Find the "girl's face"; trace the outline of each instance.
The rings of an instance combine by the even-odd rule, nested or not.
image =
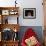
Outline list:
[[[28,12],[28,16],[31,16],[31,12]]]

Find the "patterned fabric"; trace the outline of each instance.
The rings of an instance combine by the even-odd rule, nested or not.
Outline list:
[[[26,30],[28,31],[26,31],[21,43],[22,46],[41,46],[39,42],[36,37],[37,36],[35,32],[30,28],[28,29]]]

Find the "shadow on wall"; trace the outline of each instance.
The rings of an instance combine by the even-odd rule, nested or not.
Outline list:
[[[38,38],[41,43],[43,43],[43,33],[42,26],[21,26],[20,29],[19,33],[19,37],[20,43],[22,39],[26,30],[29,28],[31,28],[35,31],[33,32],[36,32]]]

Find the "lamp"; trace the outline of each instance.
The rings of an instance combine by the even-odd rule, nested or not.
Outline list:
[[[17,30],[15,26],[13,30],[15,32],[17,32]]]
[[[14,28],[14,32],[17,32],[16,28],[15,30]]]
[[[14,26],[14,35],[13,40],[15,40],[13,41],[18,40],[18,33],[16,28]]]
[[[16,1],[18,0],[15,0],[15,8],[17,3]]]

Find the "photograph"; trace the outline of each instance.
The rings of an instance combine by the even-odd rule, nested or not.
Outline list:
[[[28,19],[35,19],[36,17],[36,8],[24,8],[23,11],[23,18]]]

